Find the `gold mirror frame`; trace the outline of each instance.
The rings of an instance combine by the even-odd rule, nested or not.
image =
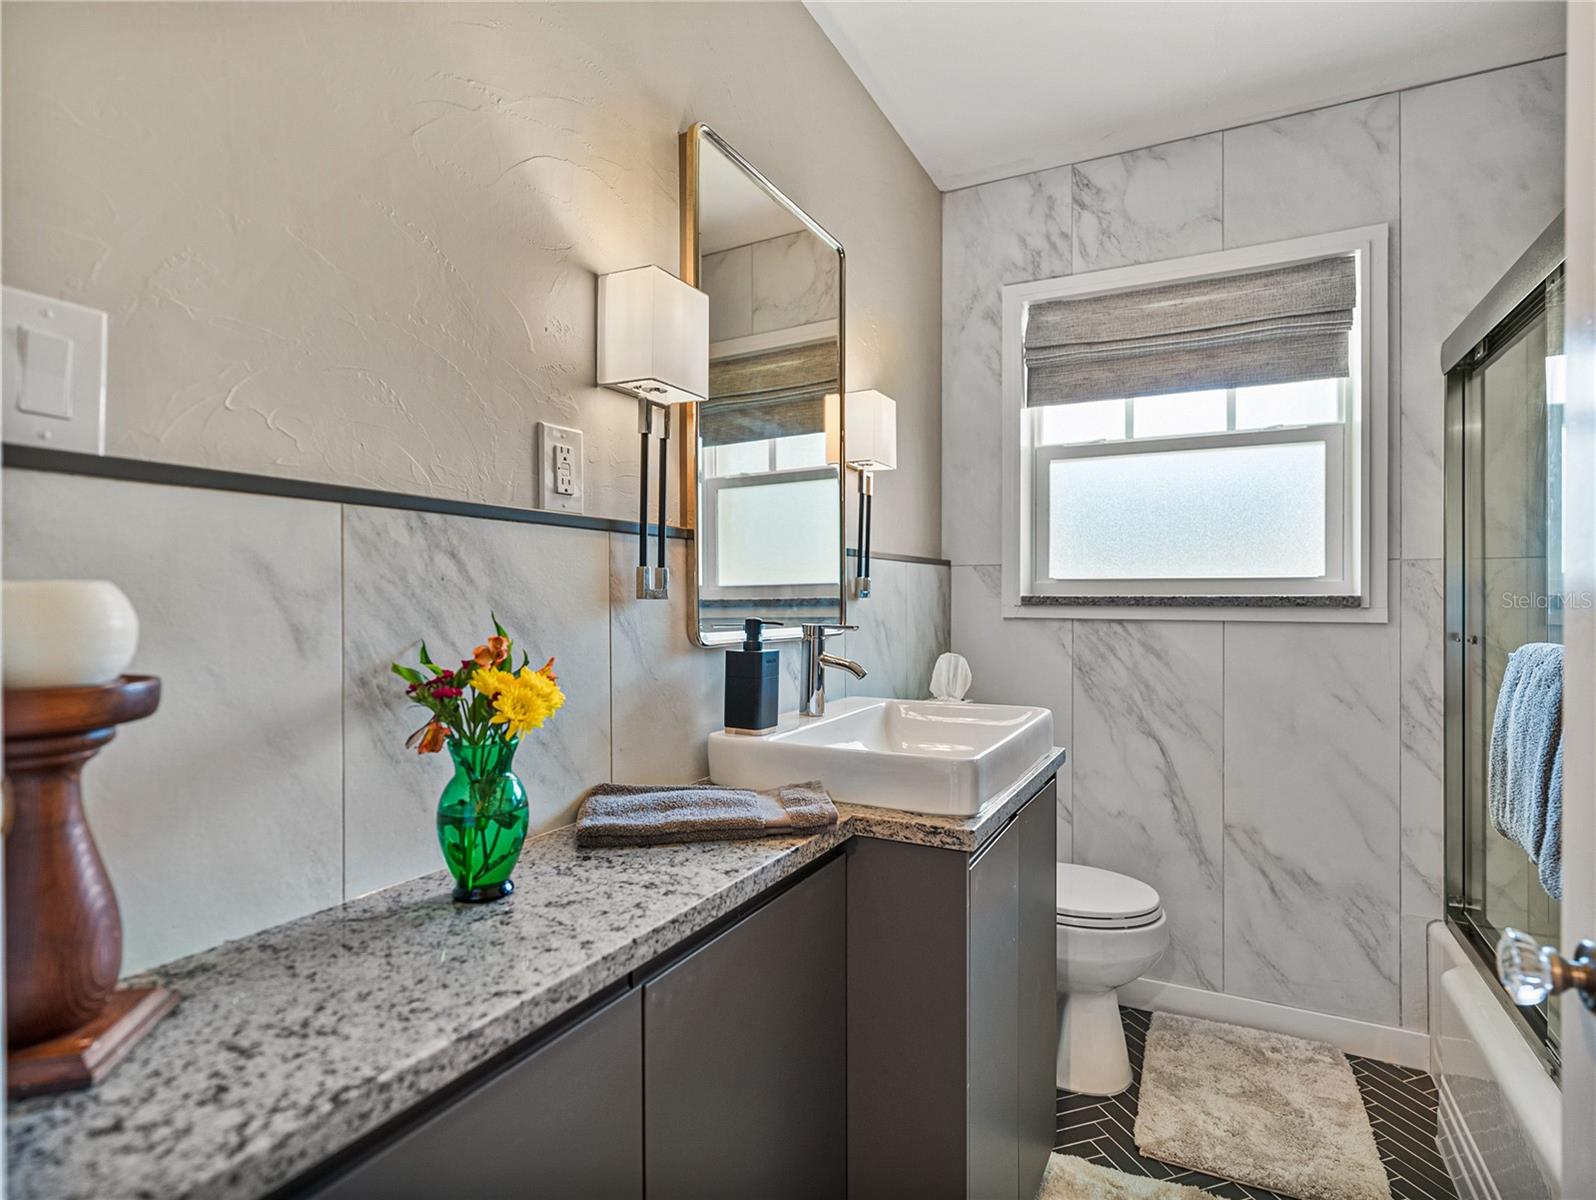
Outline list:
[[[769,196],[836,252],[838,257],[837,382],[839,402],[835,406],[837,427],[839,508],[838,537],[838,625],[847,623],[847,481],[845,414],[846,378],[845,330],[846,296],[846,266],[843,246],[705,123],[695,123],[679,135],[680,237],[680,278],[696,288],[700,278],[699,229],[699,178],[701,142],[707,139]],[[697,535],[699,437],[698,404],[675,405],[681,416],[677,434],[680,451],[680,523],[695,532],[694,543],[688,555],[687,632],[692,645],[716,650],[741,643],[743,634],[735,630],[705,632],[700,625],[699,546]],[[768,642],[796,641],[803,636],[797,625],[769,629],[764,638]]]

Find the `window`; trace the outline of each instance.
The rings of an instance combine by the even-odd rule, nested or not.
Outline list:
[[[1311,619],[1384,619],[1386,572],[1370,570],[1384,558],[1385,496],[1385,226],[1004,288],[1005,492],[1004,569],[1006,613],[1012,616],[1179,616],[1269,619],[1312,609]]]
[[[820,431],[721,444],[703,448],[703,512],[698,533],[703,542],[701,595],[705,600],[807,598],[837,588],[839,500],[836,467],[828,462],[826,432]]]

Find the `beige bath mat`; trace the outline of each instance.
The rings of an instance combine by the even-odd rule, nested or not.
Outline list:
[[[1330,1045],[1236,1026],[1160,1013],[1153,1016],[1147,1040],[1134,1135],[1143,1155],[1306,1200],[1390,1200],[1390,1191],[1358,1087],[1344,1054]]]
[[[1184,1185],[1133,1176],[1111,1169],[1092,1164],[1080,1158],[1055,1153],[1051,1155],[1037,1200],[1186,1200],[1208,1196],[1200,1190]]]

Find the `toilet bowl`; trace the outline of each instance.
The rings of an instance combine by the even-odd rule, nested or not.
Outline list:
[[[1117,990],[1141,976],[1159,961],[1169,943],[1168,925],[1157,892],[1144,882],[1109,871],[1073,864],[1057,864],[1056,951],[1060,1017],[1055,1080],[1059,1088],[1082,1094],[1110,1095],[1126,1089],[1131,1081],[1131,1069],[1118,1007]]]

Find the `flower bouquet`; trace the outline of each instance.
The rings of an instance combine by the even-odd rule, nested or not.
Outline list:
[[[510,880],[528,829],[528,807],[523,785],[510,768],[523,735],[542,726],[566,701],[553,670],[553,658],[534,671],[524,651],[519,669],[511,670],[516,647],[494,616],[495,633],[452,670],[433,663],[424,641],[420,647],[419,668],[394,663],[391,670],[407,683],[406,694],[429,713],[428,719],[405,743],[419,753],[435,753],[447,747],[456,771],[442,792],[437,812],[437,832],[445,863],[455,881],[454,900],[477,903],[500,898],[514,891]]]

